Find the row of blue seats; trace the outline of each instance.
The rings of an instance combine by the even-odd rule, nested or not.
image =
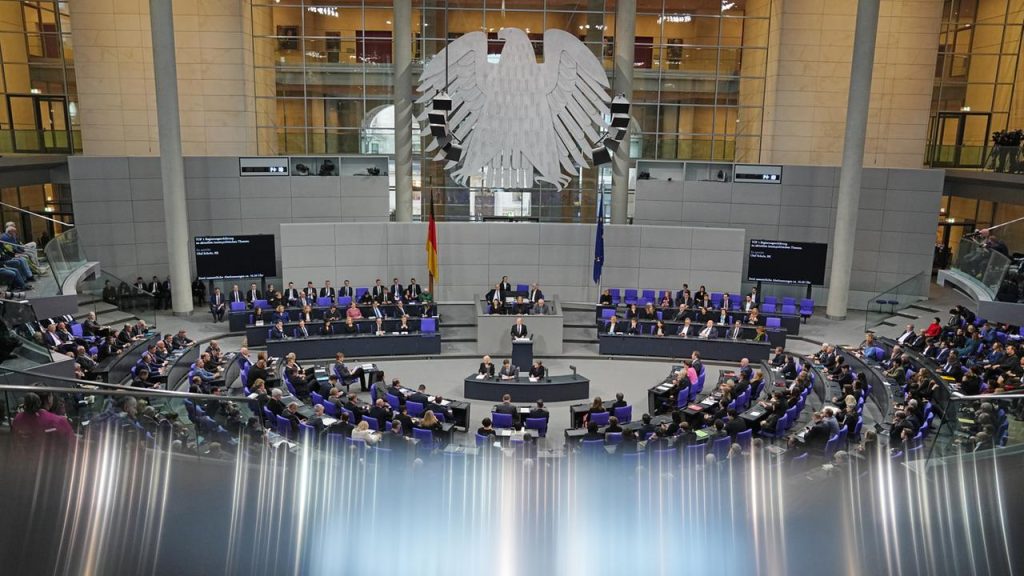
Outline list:
[[[646,289],[642,290],[630,289],[609,288],[609,293],[614,305],[623,304],[627,305],[636,304],[644,307],[649,303],[657,305],[666,295],[674,301],[674,292],[664,290],[659,293],[655,290]],[[780,300],[774,296],[766,296],[759,304],[759,309],[763,312],[773,312],[778,311],[785,314],[796,314],[798,310],[801,315],[809,316],[813,314],[814,300],[806,298],[800,300],[798,309],[796,298],[784,297]],[[724,292],[710,292],[710,298],[712,307],[717,309],[721,307],[724,297]],[[734,294],[730,299],[730,309],[739,310],[742,304],[743,297]]]

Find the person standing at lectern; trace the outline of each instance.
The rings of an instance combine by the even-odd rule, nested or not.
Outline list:
[[[499,373],[500,380],[508,380],[515,379],[518,375],[519,370],[517,366],[511,365],[510,359],[504,359],[503,362],[503,366]]]
[[[523,322],[522,316],[517,316],[515,322],[515,323],[511,329],[511,335],[513,339],[523,339],[527,337],[528,333],[527,326]]]
[[[478,375],[480,375],[493,378],[495,374],[495,367],[493,364],[489,355],[485,355],[483,358],[478,370]]]

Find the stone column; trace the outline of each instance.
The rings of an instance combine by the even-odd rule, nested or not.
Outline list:
[[[614,62],[613,95],[623,94],[632,101],[632,94],[636,15],[636,0],[619,0],[617,3],[614,32]],[[627,223],[628,195],[630,132],[629,130],[613,157],[613,164],[611,210],[611,224],[623,224]]]
[[[172,0],[150,0],[150,14],[160,153],[161,176],[173,311],[174,315],[190,315],[193,310],[190,267],[191,242],[189,237],[181,138]]]
[[[408,222],[412,220],[413,199],[412,194],[412,125],[413,109],[412,86],[412,15],[411,0],[393,0],[393,49],[395,129],[395,184],[396,204],[395,219],[399,222]]]
[[[859,0],[858,5],[848,98],[844,144],[833,247],[833,255],[826,315],[831,319],[845,319],[848,307],[849,291],[862,180],[864,148],[866,136],[880,0]]]

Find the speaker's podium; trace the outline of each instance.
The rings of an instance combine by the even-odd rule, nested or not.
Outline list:
[[[526,338],[514,338],[512,341],[512,348],[511,363],[523,371],[528,371],[533,363],[533,343],[532,339]]]

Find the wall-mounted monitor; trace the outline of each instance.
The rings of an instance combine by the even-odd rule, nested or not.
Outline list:
[[[749,245],[749,250],[747,270],[747,280],[753,282],[764,282],[782,284],[809,285],[824,285],[825,270],[828,245],[821,243],[793,242],[776,240],[767,240],[751,239]]]
[[[259,278],[276,276],[276,255],[275,236],[267,235],[211,236],[196,236],[194,240],[197,275],[201,280],[212,280],[238,278]]]
[[[240,157],[239,164],[240,176],[289,176],[289,166],[287,158],[277,157]]]
[[[736,164],[734,170],[734,181],[739,182],[769,184],[780,184],[782,181],[782,166],[758,165],[748,165]]]

